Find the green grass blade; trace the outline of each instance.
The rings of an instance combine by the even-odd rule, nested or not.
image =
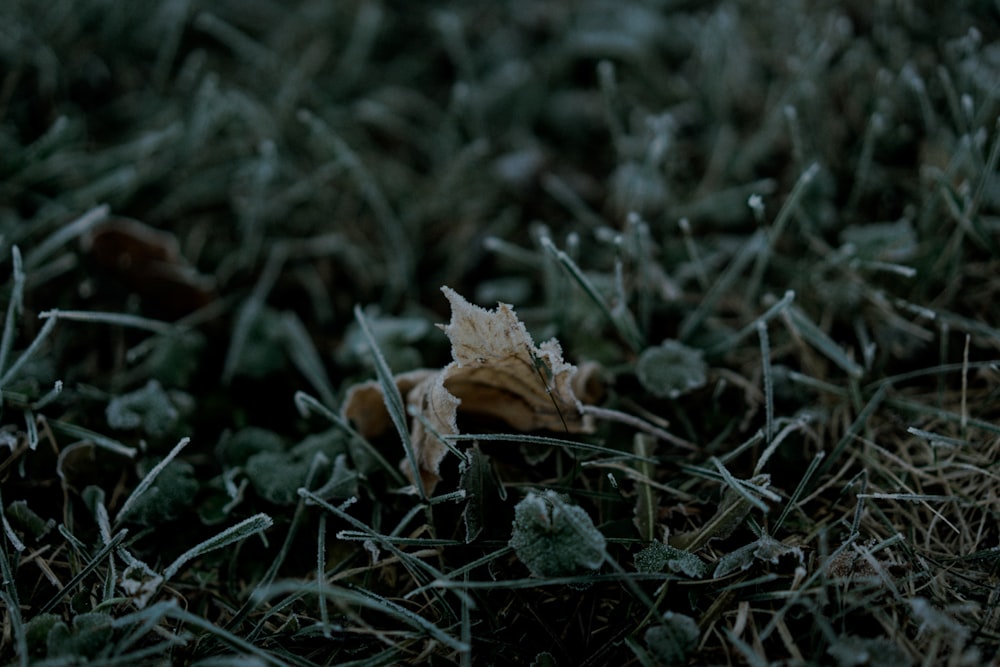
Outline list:
[[[420,472],[407,421],[405,404],[402,396],[394,381],[392,374],[367,321],[360,306],[355,306],[354,313],[373,356],[377,378],[382,391],[386,407],[390,417],[398,433],[413,475],[414,485],[422,501],[426,499],[426,492],[420,480]]]
[[[147,473],[120,507],[116,517],[116,525],[119,525],[131,506],[152,486],[158,476],[162,471],[190,442],[190,438],[186,437],[181,439],[175,447],[155,466]]]
[[[164,582],[168,581],[189,561],[211,551],[219,549],[267,530],[273,525],[273,519],[267,514],[259,513],[244,520],[189,549],[178,557],[163,572]]]

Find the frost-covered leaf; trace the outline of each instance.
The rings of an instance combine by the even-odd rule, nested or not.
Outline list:
[[[641,353],[635,366],[638,378],[643,387],[653,395],[673,399],[704,385],[707,379],[707,366],[700,351],[686,346],[677,341],[667,340],[659,346],[648,348]]]
[[[603,561],[606,543],[604,536],[597,530],[589,516],[581,507],[569,505],[553,491],[546,491],[540,494],[532,492],[516,505],[512,536],[509,543],[519,558],[529,569],[533,575],[540,577],[553,577],[570,575],[584,569],[596,570]]]
[[[5,510],[5,516],[13,529],[19,530],[35,539],[42,537],[50,531],[55,525],[55,521],[51,519],[45,520],[32,510],[23,499],[8,504]]]
[[[200,486],[194,474],[194,469],[188,462],[172,460],[160,471],[152,485],[128,507],[126,513],[119,518],[146,526],[153,526],[177,518],[185,508],[191,505]]]
[[[861,665],[865,665],[873,667],[903,667],[914,664],[908,654],[897,644],[886,638],[868,638],[849,635],[838,638],[826,651],[836,660],[838,667],[855,667]]]
[[[150,353],[147,361],[149,368],[150,374],[168,386],[186,386],[202,364],[201,354],[206,345],[205,336],[196,331],[187,331],[180,334],[161,337]]]
[[[805,559],[800,548],[789,546],[765,534],[757,540],[723,556],[718,561],[713,577],[717,578],[725,576],[737,570],[746,570],[757,560],[777,564],[780,558],[788,554],[796,555],[801,564]]]
[[[284,450],[284,443],[282,437],[273,431],[256,427],[245,427],[234,432],[230,432],[223,435],[216,448],[216,457],[226,466],[243,466],[252,455],[264,452],[280,452]]]
[[[286,328],[281,313],[269,307],[257,307],[248,302],[241,310],[234,324],[233,343],[240,343],[229,354],[226,373],[228,377],[239,376],[261,378],[285,368],[288,362],[286,350]]]
[[[327,480],[313,493],[318,497],[325,500],[336,498],[342,499],[351,497],[356,494],[358,476],[356,472],[347,465],[347,454],[339,454],[335,459]]]
[[[462,463],[460,487],[466,492],[467,503],[463,514],[466,532],[465,542],[470,543],[482,532],[485,523],[486,497],[487,490],[494,486],[492,482],[491,464],[488,456],[482,453],[478,446],[474,446],[467,451],[468,459]]]
[[[106,406],[106,419],[111,428],[122,430],[141,429],[150,436],[157,437],[169,434],[176,426],[182,414],[175,402],[176,397],[168,393],[157,380],[150,380],[143,388],[114,398]]]
[[[690,655],[697,647],[700,636],[700,632],[694,619],[683,614],[668,612],[663,615],[661,624],[649,628],[645,634],[645,641],[650,650],[657,659],[657,664],[664,665],[681,665],[686,664]]]
[[[558,667],[558,663],[553,655],[548,652],[543,652],[536,655],[535,658],[531,664],[531,667]]]
[[[680,573],[692,578],[701,578],[707,575],[708,567],[700,558],[693,554],[658,542],[654,542],[636,554],[634,561],[637,571],[644,573],[654,573],[661,572],[665,567],[676,573]]]
[[[109,614],[98,612],[78,614],[72,621],[72,627],[60,621],[52,625],[47,636],[47,657],[67,656],[93,658],[97,657],[103,650],[109,648],[109,642],[113,633],[112,618]]]
[[[471,304],[452,289],[442,288],[452,307],[452,318],[448,325],[441,327],[451,342],[454,361],[443,370],[445,389],[461,400],[463,411],[498,417],[516,429],[523,431],[546,429],[558,431],[585,432],[592,429],[592,424],[581,412],[573,381],[577,371],[576,367],[564,361],[559,343],[553,339],[536,346],[524,325],[518,319],[511,306],[502,303],[492,311]]]
[[[578,373],[577,367],[564,361],[559,343],[553,339],[536,346],[523,323],[519,321],[511,306],[502,303],[492,311],[469,303],[453,289],[442,287],[452,307],[452,320],[442,328],[451,342],[453,361],[440,371],[418,370],[398,375],[394,379],[407,404],[418,411],[434,431],[441,435],[458,434],[457,411],[498,419],[520,431],[542,430],[588,432],[593,429],[592,419],[581,411],[582,402],[588,395],[585,389],[590,372]],[[370,382],[352,387],[345,398],[343,413],[365,437],[374,437],[386,431],[391,424],[378,383]],[[439,479],[440,464],[448,449],[419,419],[411,423],[411,437],[418,464],[420,478],[426,490],[431,491]],[[404,468],[412,480],[416,478],[405,461]]]
[[[308,437],[289,451],[263,451],[253,455],[247,460],[245,468],[247,476],[256,492],[267,501],[280,505],[292,505],[298,502],[298,488],[305,486],[315,458],[322,455],[324,462],[319,470],[321,474],[314,482],[324,485],[323,492],[329,497],[348,497],[353,491],[356,475],[346,467],[346,449],[344,438],[338,428]]]
[[[129,595],[135,605],[139,609],[145,608],[154,594],[158,591],[164,580],[163,576],[155,572],[144,563],[140,561],[134,561],[121,574],[120,586],[125,593]]]
[[[24,632],[28,649],[29,655],[35,658],[41,658],[46,656],[47,650],[47,638],[53,627],[58,623],[64,623],[59,615],[50,613],[36,615],[24,624]]]
[[[723,577],[737,570],[746,570],[751,566],[754,560],[754,551],[756,547],[756,542],[755,542],[739,548],[721,557],[718,561],[715,569],[713,573],[713,578]]]

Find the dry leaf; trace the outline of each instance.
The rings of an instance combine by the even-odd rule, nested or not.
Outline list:
[[[458,434],[457,411],[495,418],[520,431],[547,430],[577,433],[593,430],[592,419],[581,411],[581,398],[592,398],[596,365],[587,365],[583,372],[563,360],[560,346],[555,339],[536,345],[510,305],[500,303],[493,311],[471,304],[449,287],[441,287],[452,308],[451,322],[441,327],[451,340],[453,361],[440,371],[419,370],[396,376],[395,381],[408,405],[415,407],[439,435]],[[350,388],[342,412],[365,437],[374,437],[386,431],[391,424],[379,386],[373,381]],[[411,436],[424,489],[430,492],[439,480],[440,464],[448,449],[418,419],[411,426]],[[405,461],[403,466],[409,477],[414,478]]]
[[[217,297],[214,278],[200,273],[183,257],[177,238],[171,233],[157,229],[143,222],[121,217],[112,217],[91,229],[81,240],[81,248],[97,264],[141,297],[156,314],[171,319],[181,317],[208,304]]]

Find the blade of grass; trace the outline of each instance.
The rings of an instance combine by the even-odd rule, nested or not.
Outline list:
[[[841,347],[836,343],[813,322],[808,316],[792,304],[781,313],[787,326],[794,335],[798,335],[853,378],[861,378],[864,374],[864,368],[846,355]]]
[[[839,441],[822,464],[816,475],[817,479],[821,478],[839,458],[846,448],[855,438],[867,422],[869,418],[881,404],[885,397],[887,385],[883,385],[875,392]]]
[[[21,254],[19,249],[16,245],[11,248],[13,284],[5,318],[2,340],[0,340],[0,373],[4,372],[13,341],[17,321],[23,310],[23,298],[25,275],[22,266]]]
[[[184,437],[178,443],[162,460],[147,473],[127,498],[120,508],[117,514],[115,524],[116,526],[120,525],[123,519],[132,505],[152,486],[158,476],[167,465],[190,443],[190,437]]]
[[[803,196],[819,171],[820,165],[814,162],[805,169],[799,177],[778,213],[773,224],[767,233],[767,244],[756,257],[756,262],[747,284],[746,297],[746,303],[754,303],[765,272],[777,243],[784,232],[791,217],[797,211]]]
[[[54,431],[90,442],[96,446],[129,458],[134,458],[138,453],[137,449],[126,445],[116,440],[82,427],[57,420],[47,419],[46,424]]]
[[[279,244],[271,249],[264,267],[251,293],[240,307],[233,325],[233,331],[225,359],[222,377],[225,383],[231,381],[258,316],[265,305],[267,297],[280,275],[287,258],[287,246]]]
[[[304,416],[311,410],[321,415],[343,430],[362,446],[366,451],[393,479],[398,484],[405,485],[407,481],[397,467],[388,462],[380,452],[365,438],[359,433],[345,420],[332,410],[313,397],[300,391],[295,394],[294,401],[300,413]]]
[[[761,324],[765,324],[781,313],[794,302],[796,294],[793,290],[787,290],[781,300],[768,308],[765,312],[732,335],[706,350],[705,355],[710,356],[720,354],[732,349],[739,343],[756,331]]]
[[[762,365],[762,371],[764,387],[765,405],[765,443],[770,444],[774,436],[774,397],[771,364],[770,343],[766,324],[758,321],[757,328],[759,337]]]
[[[24,639],[23,625],[21,621],[20,610],[20,603],[14,573],[15,565],[13,569],[7,546],[10,535],[5,529],[4,534],[0,541],[0,577],[2,577],[3,595],[15,634],[15,639],[19,647]],[[7,522],[2,495],[2,487],[0,487],[0,516],[6,528]],[[27,664],[28,657],[25,644],[25,650],[19,652],[20,664]],[[20,551],[12,540],[11,545],[15,547],[15,551]],[[20,556],[19,553],[15,555],[19,562]]]
[[[336,403],[333,389],[319,354],[301,319],[294,312],[285,312],[282,316],[282,322],[286,335],[287,348],[292,361],[298,369],[306,378],[325,403],[332,406]]]
[[[291,593],[322,594],[339,606],[354,605],[381,612],[437,640],[456,651],[467,651],[470,647],[456,639],[428,620],[390,600],[356,587],[346,587],[329,584],[317,587],[314,582],[300,581],[287,581],[274,584],[254,591],[254,596],[263,599]]]
[[[772,534],[776,534],[791,510],[795,508],[798,501],[808,487],[810,481],[821,463],[825,457],[825,451],[819,451],[812,460],[796,488],[793,492],[780,515],[771,529]]]
[[[552,577],[496,580],[498,579],[459,581],[451,579],[443,579],[432,582],[432,586],[445,589],[488,590],[494,589],[511,590],[583,585],[589,587],[597,583],[612,582],[622,582],[629,579],[634,582],[653,581],[659,582],[672,581],[686,581],[683,576],[670,573],[650,573],[628,572],[620,572]]]
[[[103,221],[107,218],[110,212],[110,207],[105,203],[90,210],[79,218],[61,227],[46,238],[34,246],[32,250],[26,254],[24,263],[26,268],[30,269],[38,266],[61,246],[86,233],[89,229]]]
[[[49,613],[84,579],[99,566],[102,561],[112,553],[125,538],[128,533],[128,529],[122,529],[117,533],[90,559],[88,563],[57,592],[46,604],[42,605],[37,614],[39,615]]]
[[[766,514],[769,510],[768,505],[755,494],[758,493],[773,501],[780,500],[780,497],[775,494],[755,485],[750,484],[743,480],[738,480],[729,472],[718,458],[712,457],[711,461],[716,467],[724,482],[734,491],[748,503]]]
[[[361,307],[356,305],[354,309],[355,317],[359,324],[373,356],[378,381],[382,390],[385,405],[392,421],[398,433],[413,475],[414,485],[421,500],[426,500],[426,491],[420,479],[420,471],[407,423],[405,405],[401,394],[393,379],[391,371],[380,348]]]
[[[186,551],[174,560],[163,572],[164,583],[168,581],[189,561],[211,551],[219,549],[267,530],[273,525],[273,519],[265,513],[258,513],[224,530]]]
[[[678,333],[678,339],[682,342],[688,342],[690,337],[709,315],[723,295],[729,291],[752,260],[766,248],[766,234],[758,229],[742,246],[719,277],[715,281],[712,286],[702,298],[697,308],[684,318]]]
[[[10,626],[10,631],[14,639],[15,653],[17,657],[17,664],[21,667],[28,667],[30,658],[28,650],[27,636],[16,597],[12,597],[6,592],[0,592],[0,602],[2,602],[7,610]],[[5,574],[5,583],[7,582]]]
[[[444,575],[441,571],[413,555],[403,551],[396,546],[396,540],[402,538],[391,538],[381,534],[344,511],[319,498],[305,489],[299,489],[299,495],[304,498],[330,512],[356,528],[361,534],[374,541],[399,558],[418,584],[424,585],[436,579],[443,579]],[[457,617],[442,596],[440,599],[444,608],[451,616]],[[456,541],[450,541],[456,545],[464,543]]]
[[[112,312],[100,312],[52,309],[48,311],[44,311],[39,314],[39,319],[64,320],[106,324],[146,330],[157,334],[168,335],[176,332],[176,327],[171,323],[139,316]]]
[[[28,361],[35,355],[41,345],[51,333],[56,323],[56,319],[50,319],[43,325],[34,339],[25,351],[10,366],[0,379],[0,390],[8,384],[17,374],[24,365]]]
[[[604,454],[618,458],[649,463],[658,464],[658,459],[640,456],[628,451],[617,450],[592,444],[565,440],[550,437],[516,433],[500,434],[484,433],[482,434],[467,434],[445,435],[441,437],[453,442],[460,441],[496,441],[519,442],[551,446],[563,447],[567,449]]]
[[[636,353],[644,347],[644,340],[629,312],[625,308],[625,304],[620,303],[614,308],[608,305],[598,289],[567,253],[557,248],[548,236],[543,235],[540,239],[543,248],[577,283],[594,303],[602,314],[617,332],[623,341]]]
[[[637,496],[634,513],[638,530],[641,538],[648,542],[652,542],[656,536],[658,499],[651,485],[642,483],[637,480],[635,486]],[[652,450],[654,442],[652,438],[640,433],[636,433],[633,439],[633,447],[636,454],[644,458],[649,458],[649,454]],[[654,474],[654,465],[644,462],[640,462],[636,464],[637,472],[644,478],[651,479]]]

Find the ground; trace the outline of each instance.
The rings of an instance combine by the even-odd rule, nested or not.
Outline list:
[[[4,328],[0,343],[1,662],[19,665],[736,664],[969,665],[989,662],[1000,647],[997,462],[1000,452],[1000,87],[1000,8],[994,3],[675,1],[348,2],[15,0],[0,5],[0,255]]]

